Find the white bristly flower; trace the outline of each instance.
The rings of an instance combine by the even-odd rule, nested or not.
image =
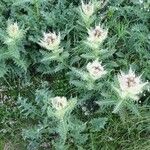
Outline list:
[[[45,33],[43,34],[43,38],[41,39],[39,43],[40,45],[48,50],[58,50],[60,42],[60,32],[57,36],[55,32],[51,33],[53,32],[48,32],[50,33]]]
[[[143,2],[143,0],[139,0],[139,3],[142,4]]]
[[[138,95],[143,92],[143,88],[147,83],[148,82],[143,83],[141,80],[141,76],[136,76],[134,72],[133,72],[131,68],[130,69],[128,73],[129,74],[126,74],[122,72],[118,75],[118,79],[121,93],[120,91],[119,93],[122,98],[126,98],[126,97],[130,98],[134,100],[138,100],[139,99]]]
[[[81,7],[82,11],[84,14],[85,15],[89,17],[93,15],[92,14],[94,13],[94,6],[91,2],[87,3],[84,3],[82,0],[81,2]]]
[[[89,36],[87,40],[92,43],[99,44],[100,44],[107,38],[108,30],[104,29],[99,25],[100,26],[97,26],[93,29],[89,29],[88,32]]]
[[[103,65],[102,67],[101,62],[98,61],[98,59],[94,60],[96,61],[90,62],[88,63],[86,67],[91,77],[95,80],[101,78],[101,76],[106,74],[106,70],[105,72]]]
[[[57,97],[52,98],[52,104],[53,108],[57,109],[55,110],[60,110],[64,109],[67,105],[68,103],[66,97],[61,97],[57,96]]]
[[[22,37],[23,35],[23,33],[21,29],[19,29],[19,27],[17,23],[18,22],[11,24],[9,24],[7,28],[7,32],[10,38],[14,39],[18,39]]]

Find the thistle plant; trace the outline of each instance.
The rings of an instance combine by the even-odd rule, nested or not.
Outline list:
[[[38,150],[42,149],[72,150],[80,149],[78,150],[120,149],[145,149],[149,148],[149,102],[150,98],[149,94],[150,66],[149,60],[150,56],[149,47],[149,4],[148,0],[144,1],[106,0],[60,0],[56,1],[52,0],[2,0],[0,3],[0,60],[0,111],[1,115],[0,130],[0,149],[6,149],[1,146],[1,142],[5,141],[6,145],[10,140],[14,143],[21,143],[21,146],[13,148],[17,149]],[[130,68],[128,72],[123,72],[132,65],[136,72]],[[131,141],[131,144],[124,141]]]
[[[81,16],[81,18],[83,22],[83,26],[86,26],[84,27],[89,28],[94,21],[95,19],[96,21],[96,15],[94,14],[96,14],[98,10],[102,9],[107,3],[106,1],[104,2],[96,0],[87,1],[83,1],[83,0],[81,1],[81,5],[79,9],[79,13]]]
[[[100,78],[107,73],[105,72],[107,71],[105,71],[103,66],[100,64],[103,62],[99,62],[98,59],[94,61],[92,62],[93,63],[89,62],[86,67],[92,79],[95,80]]]
[[[89,26],[92,22],[92,16],[94,13],[95,9],[94,4],[90,1],[87,3],[83,3],[85,2],[81,1],[81,5],[80,12],[84,22],[85,22],[86,26]]]
[[[144,87],[146,86],[147,82],[143,83],[141,80],[141,76],[136,76],[136,74],[132,71],[131,67],[128,73],[129,74],[126,74],[122,72],[121,72],[119,76],[118,74],[118,78],[120,89],[116,89],[122,99],[130,98],[136,101],[139,100],[139,96],[138,95],[143,92]]]
[[[112,86],[115,91],[117,95],[116,99],[110,101],[108,100],[100,102],[97,102],[97,104],[102,105],[108,105],[110,102],[110,105],[115,105],[114,110],[113,108],[113,113],[118,113],[125,122],[126,109],[127,110],[129,110],[136,115],[140,116],[140,114],[138,110],[137,103],[139,100],[141,95],[145,89],[147,89],[148,82],[142,82],[141,77],[142,76],[137,76],[132,70],[130,67],[128,74],[127,72],[127,74],[121,71],[120,75],[119,73],[115,82],[118,83],[117,85],[115,84]]]
[[[24,32],[21,28],[20,30],[17,22],[11,24],[8,24],[7,30],[8,38],[9,39],[6,39],[5,43],[9,44],[10,43],[15,44],[12,42],[16,42],[16,40],[21,40],[23,36]]]
[[[84,70],[86,69],[87,71],[78,70],[74,68],[72,70],[75,74],[78,77],[83,81],[78,82],[80,81],[75,80],[71,81],[71,83],[80,88],[86,89],[85,88],[85,86],[87,90],[96,90],[96,89],[100,90],[99,83],[97,85],[96,81],[99,79],[103,78],[106,74],[107,73],[104,68],[101,64],[103,62],[99,62],[97,58],[95,61],[91,62],[89,62],[86,66]]]
[[[132,103],[139,100],[139,95],[142,94],[142,93],[144,89],[147,84],[147,82],[144,82],[144,84],[141,80],[141,76],[136,76],[136,74],[132,71],[131,67],[128,73],[129,74],[126,74],[122,72],[118,75],[119,88],[117,88],[115,87],[116,92],[119,94],[120,98],[119,102],[116,105],[113,111],[115,113],[116,113],[125,106],[125,107],[129,108],[127,107],[132,107],[131,104]]]
[[[83,12],[85,16],[89,17],[93,15],[94,11],[94,5],[90,2],[86,4],[82,1],[81,2],[82,6],[81,4],[82,12]]]
[[[107,35],[108,31],[104,29],[99,25],[100,26],[97,26],[93,29],[88,29],[88,33],[89,35],[87,39],[87,42],[86,42],[88,46],[89,46],[94,50],[98,50],[99,47],[102,43],[107,37]]]
[[[65,144],[66,139],[67,137],[67,133],[69,129],[69,117],[71,112],[72,112],[76,105],[77,100],[75,99],[73,99],[68,102],[66,98],[67,97],[58,97],[58,96],[51,99],[52,106],[54,110],[54,112],[52,112],[50,107],[48,107],[47,114],[48,112],[48,116],[52,117],[53,114],[59,121],[58,130],[60,135],[62,139],[61,144]]]
[[[23,38],[25,34],[26,30],[24,30],[21,28],[19,26],[17,22],[13,23],[12,24],[9,20],[8,23],[8,25],[6,29],[5,30],[3,37],[3,48],[1,50],[0,55],[0,59],[3,65],[2,68],[4,67],[5,69],[2,74],[1,76],[4,76],[8,70],[8,68],[12,65],[10,64],[5,65],[6,62],[6,61],[10,59],[13,60],[13,61],[15,65],[13,66],[18,66],[21,70],[26,71],[27,67],[24,56],[25,56],[23,42]]]
[[[64,97],[56,97],[52,99],[52,106],[57,110],[59,110],[64,109],[67,105],[67,99]]]
[[[19,43],[21,46],[21,40],[22,40],[24,35],[26,31],[27,30],[22,30],[24,29],[20,28],[17,22],[13,23],[12,24],[9,20],[8,23],[6,30],[7,35],[5,39],[4,38],[4,43],[8,45],[9,46],[17,46]]]
[[[35,130],[34,132],[35,136],[34,138],[38,143],[39,139],[35,137],[40,136],[41,136],[42,132],[46,132],[50,135],[49,136],[53,133],[57,133],[59,136],[59,138],[54,139],[58,142],[55,142],[61,146],[59,147],[63,147],[66,141],[68,134],[69,131],[74,129],[71,129],[72,121],[71,115],[72,112],[75,108],[77,104],[77,99],[75,98],[71,98],[68,101],[66,97],[61,97],[59,96],[53,97],[53,92],[46,89],[40,89],[35,92],[36,94],[35,98],[36,106],[40,107],[40,109],[39,109],[36,107],[34,107],[33,103],[28,100],[21,97],[19,97],[18,102],[19,108],[25,117],[31,118],[34,117],[40,119],[40,124],[36,125],[35,128],[37,131]],[[33,128],[30,128],[23,131],[24,137],[26,137],[30,139],[29,135],[27,135],[29,131],[33,132]],[[40,117],[41,115],[43,119],[38,118],[40,114]],[[40,125],[40,130],[38,130],[38,129]]]
[[[40,40],[39,45],[47,49],[48,50],[53,52],[54,53],[61,52],[60,50],[59,52],[60,38],[60,32],[59,35],[56,35],[55,31],[54,33],[48,32],[50,33],[45,33],[43,34],[43,38]]]
[[[55,113],[54,114],[58,119],[63,120],[66,114],[71,112],[71,110],[75,107],[76,103],[76,99],[72,99],[72,100],[68,102],[66,98],[67,97],[57,97],[59,96],[52,98],[51,100],[52,106],[55,111],[54,111]]]
[[[66,66],[65,59],[67,59],[68,55],[69,55],[68,52],[63,52],[63,48],[60,47],[61,37],[59,32],[57,36],[55,32],[50,32],[48,33],[44,33],[44,37],[40,40],[39,45],[44,48],[48,50],[48,52],[46,51],[41,51],[41,52],[43,56],[42,60],[41,61],[41,62],[49,65],[52,61],[54,61],[58,62],[57,67],[56,67],[54,72],[56,72],[60,70],[64,69],[65,64]],[[46,71],[49,72],[49,70]]]
[[[108,31],[108,30],[103,28],[99,25],[94,28],[88,29],[88,34],[89,34],[87,38],[84,42],[84,43],[87,48],[83,54],[81,54],[81,57],[87,59],[87,60],[92,59],[99,59],[99,58],[103,60],[103,58],[107,57],[114,51],[112,50],[103,49],[103,43],[107,37]],[[87,50],[88,48],[88,52]]]

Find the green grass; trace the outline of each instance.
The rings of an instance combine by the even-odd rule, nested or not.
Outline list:
[[[22,135],[23,129],[35,128],[42,124],[46,125],[45,129],[37,140],[40,144],[47,143],[51,146],[46,148],[40,147],[35,150],[45,150],[54,149],[54,144],[58,134],[54,134],[51,130],[52,119],[46,118],[46,110],[42,115],[43,107],[43,103],[40,103],[48,90],[52,92],[52,96],[65,96],[68,98],[78,96],[79,100],[86,97],[87,101],[82,106],[78,105],[71,115],[76,117],[81,121],[88,124],[91,119],[98,117],[107,117],[108,119],[104,128],[96,132],[90,132],[89,125],[82,134],[88,134],[88,140],[83,144],[77,144],[79,140],[74,142],[73,138],[69,136],[70,130],[68,133],[68,138],[66,141],[67,150],[150,150],[150,92],[147,91],[142,94],[140,100],[142,102],[137,104],[141,116],[137,116],[128,111],[126,113],[126,117],[124,123],[119,116],[112,113],[113,108],[97,106],[94,101],[109,100],[114,99],[114,92],[110,86],[115,82],[114,79],[120,70],[127,70],[131,65],[136,71],[138,75],[142,74],[143,81],[150,81],[150,48],[149,35],[150,31],[149,22],[150,17],[148,9],[150,2],[145,0],[143,4],[139,4],[137,0],[110,0],[104,8],[95,13],[96,19],[91,25],[92,28],[100,22],[108,28],[108,37],[101,47],[108,50],[101,58],[104,65],[108,70],[107,81],[104,78],[101,82],[107,83],[98,91],[87,91],[87,89],[80,89],[70,84],[70,80],[74,80],[74,75],[69,68],[76,67],[85,70],[85,66],[90,60],[81,57],[82,53],[91,51],[88,47],[84,45],[84,41],[87,37],[87,30],[82,21],[76,9],[80,4],[80,0],[30,0],[0,0],[0,29],[0,76],[2,76],[0,79],[0,150],[27,150],[28,145],[36,141]],[[54,74],[53,70],[56,66],[58,62],[47,62],[44,64],[41,63],[42,56],[41,51],[47,51],[42,49],[37,43],[41,37],[43,32],[54,31],[60,31],[62,37],[61,45],[65,51],[69,52],[69,58],[65,58],[67,68]],[[19,25],[27,29],[25,36],[21,44],[18,48],[20,53],[20,59],[25,61],[26,72],[20,68],[23,62],[15,63],[10,55],[7,59],[3,58],[3,53],[9,49],[4,43],[6,26],[7,26],[8,19],[19,22]],[[23,112],[18,103],[18,96],[23,97],[22,102],[27,98],[26,108]],[[35,106],[35,112],[28,115],[28,107]],[[86,115],[82,108],[84,105],[86,108]],[[39,93],[35,93],[37,89],[42,89]],[[33,135],[37,135],[35,132]]]

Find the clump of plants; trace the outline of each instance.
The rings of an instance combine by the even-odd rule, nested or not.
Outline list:
[[[0,19],[0,58],[1,98],[0,113],[1,111],[0,136],[1,140],[0,145],[4,150],[9,144],[12,149],[23,149],[34,150],[41,149],[72,150],[77,149],[81,150],[88,149],[94,150],[103,149],[133,149],[137,150],[142,148],[146,150],[150,147],[149,137],[150,129],[149,111],[150,107],[149,102],[150,98],[149,93],[150,68],[149,35],[149,1],[136,1],[98,0],[84,1],[60,0],[56,1],[52,0],[2,0],[0,3],[0,10],[1,14]]]

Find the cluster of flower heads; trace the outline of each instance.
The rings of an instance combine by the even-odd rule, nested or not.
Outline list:
[[[132,71],[131,67],[129,71],[127,74],[126,74],[121,71],[121,72],[118,76],[118,78],[119,88],[116,88],[116,89],[119,94],[121,98],[125,99],[129,98],[134,100],[138,100],[139,99],[138,95],[142,92],[147,82],[143,83],[141,79],[141,76],[136,76],[136,74]],[[108,30],[106,30],[99,25],[100,26],[97,26],[93,29],[88,29],[88,33],[89,35],[87,39],[87,41],[93,44],[99,45],[100,44],[107,38]],[[86,67],[87,70],[89,74],[93,80],[96,80],[100,78],[107,73],[107,72],[101,64],[103,63],[101,62],[99,62],[98,59],[97,59],[92,62],[89,62]],[[66,107],[67,103],[67,102],[66,98],[62,97],[55,97],[52,102],[54,108],[55,107],[57,109]],[[82,0],[82,6],[81,6],[83,13],[89,17],[94,13],[94,6],[90,1],[88,4],[84,4]],[[55,104],[54,102],[55,100]]]
[[[94,28],[88,29],[88,31],[89,37],[88,35],[87,40],[88,44],[90,42],[93,46],[94,48],[94,44],[97,49],[98,47],[107,37],[108,30],[103,29],[99,24],[98,26],[97,26],[93,29]],[[58,35],[54,32],[48,32],[50,33],[46,33],[42,34],[44,35],[42,39],[40,40],[39,45],[48,50],[50,50],[54,52],[54,51],[59,49],[60,41],[61,40],[60,33]]]
[[[98,49],[99,45],[102,44],[103,41],[107,38],[108,30],[103,28],[100,24],[96,26],[94,27],[96,28],[92,28],[88,29],[88,34],[89,36],[87,38],[87,43],[89,43],[93,49]],[[89,3],[84,3],[82,0],[81,4],[82,2],[81,9],[81,13],[84,21],[85,20],[90,20],[90,16],[91,18],[93,14],[94,14],[96,5],[97,5],[99,4],[95,4],[90,1]]]
[[[92,28],[88,29],[88,34],[89,36],[87,38],[87,43],[93,44],[93,48],[94,46],[98,48],[98,47],[107,37],[108,30],[103,28],[101,25],[99,25],[94,28]],[[40,40],[39,45],[48,50],[50,50],[54,52],[54,51],[59,49],[60,41],[61,40],[60,33],[58,33],[58,35],[54,32],[48,32],[50,33],[45,33],[43,34],[43,38]],[[92,2],[86,3],[85,4],[82,0],[81,3],[81,13],[85,15],[86,16],[91,17],[94,12],[95,8],[94,10],[94,4]]]
[[[119,94],[121,98],[126,99],[126,98],[130,98],[134,100],[138,100],[139,99],[138,94],[142,93],[143,89],[147,83],[143,83],[141,80],[141,76],[136,76],[134,72],[130,69],[128,73],[129,74],[126,74],[122,72],[118,75],[118,78],[119,88],[115,88]],[[40,46],[50,51],[54,52],[58,50],[60,46],[61,38],[60,33],[58,33],[58,35],[54,32],[50,32],[48,33],[44,33],[42,38],[39,43]],[[103,28],[99,25],[92,29],[88,29],[88,33],[89,35],[87,39],[87,42],[89,42],[94,45],[94,48],[97,47],[107,38],[108,30]],[[93,80],[96,80],[100,78],[107,73],[102,65],[101,66],[102,62],[99,62],[98,59],[97,59],[92,62],[89,62],[86,67],[87,70],[89,74]],[[15,23],[8,26],[7,31],[8,34],[10,38],[16,39],[22,36],[22,32],[19,28],[18,24],[16,23]],[[52,106],[57,110],[61,110],[67,107],[68,103],[66,98],[64,97],[54,97],[52,100]],[[82,0],[81,10],[83,14],[89,17],[94,13],[94,5],[90,2],[85,4]]]
[[[126,74],[122,72],[119,74],[118,75],[118,79],[119,87],[117,88],[115,87],[116,90],[122,99],[131,99],[137,101],[139,100],[139,94],[143,92],[144,88],[147,83],[148,82],[142,82],[141,77],[142,76],[136,76],[136,74],[130,68],[129,72]],[[95,80],[102,77],[101,76],[106,74],[106,72],[99,62],[97,60],[92,63],[88,63],[87,68],[87,69],[89,72],[89,73],[94,80]],[[57,97],[52,98],[52,105],[55,110],[60,111],[64,109],[68,106],[68,102],[66,98],[67,97],[61,97],[57,96]]]
[[[142,92],[147,82],[143,83],[141,79],[141,76],[136,76],[136,74],[132,71],[131,67],[129,71],[127,74],[126,74],[121,71],[121,72],[118,76],[118,78],[119,88],[116,88],[121,98],[125,99],[129,98],[134,100],[138,100],[139,99],[138,95]],[[107,38],[108,31],[109,30],[105,29],[99,25],[94,28],[88,29],[88,33],[87,42],[91,44],[94,48],[98,48],[101,43]],[[97,59],[92,62],[89,62],[86,67],[87,70],[90,76],[93,80],[96,80],[100,78],[106,74],[107,72],[101,64],[103,63]],[[86,3],[85,4],[82,0],[81,5],[82,3],[81,8],[82,14],[86,15],[86,16],[90,17],[93,15],[94,11],[94,4],[90,3],[92,2]],[[64,106],[66,106],[66,100],[63,96],[63,98],[57,97],[56,99],[54,98],[57,102],[61,102],[65,104],[61,104],[62,108]],[[55,106],[57,105],[52,105]]]
[[[107,37],[108,31],[109,30],[105,29],[99,24],[100,25],[95,26],[95,28],[92,28],[88,29],[88,34],[87,41],[86,43],[91,47],[93,48],[91,49],[98,49],[100,45]],[[100,78],[107,73],[105,72],[107,71],[105,71],[103,66],[102,65],[101,66],[102,62],[99,62],[98,59],[94,60],[93,62],[89,62],[86,67],[90,75],[93,80],[96,80]],[[95,5],[90,1],[89,3],[85,3],[82,1],[81,9],[81,13],[89,17],[91,17],[94,13],[95,9]]]

